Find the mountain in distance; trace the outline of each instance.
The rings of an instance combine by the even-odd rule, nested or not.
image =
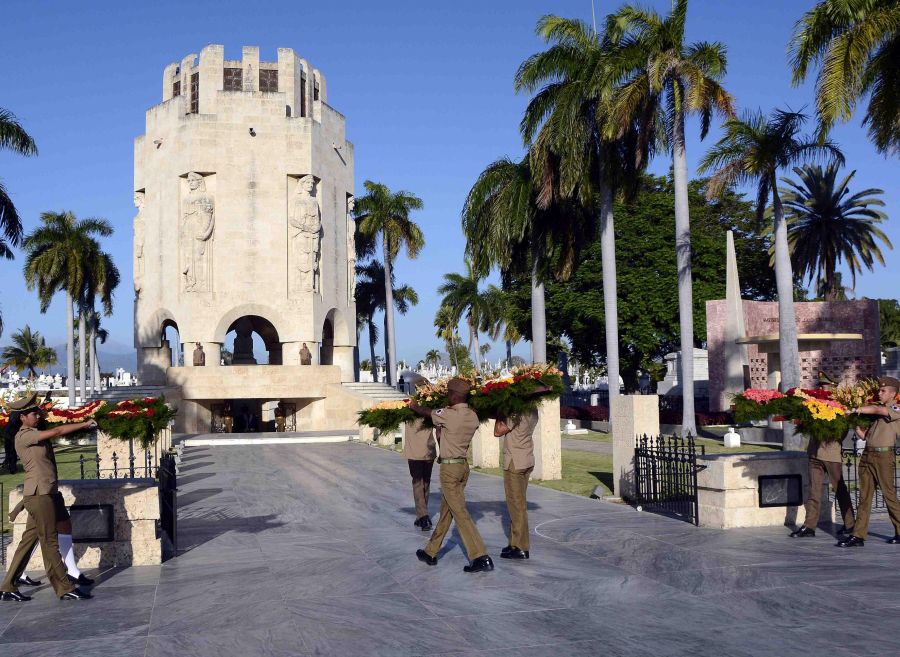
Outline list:
[[[126,372],[136,373],[137,367],[136,351],[119,344],[109,343],[105,345],[98,345],[97,350],[100,367],[102,374],[114,374],[118,368],[123,368]],[[57,364],[45,369],[42,373],[54,375],[58,373],[66,376],[66,343],[53,346],[57,354]]]

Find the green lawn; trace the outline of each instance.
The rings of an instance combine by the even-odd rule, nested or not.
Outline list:
[[[532,480],[531,483],[553,489],[588,497],[597,485],[601,484],[611,492],[613,487],[612,472],[612,455],[599,454],[566,449],[562,449],[562,480]],[[502,468],[472,468],[476,471],[494,475],[502,476]]]
[[[55,446],[55,452],[58,470],[60,479],[80,479],[79,459],[82,455],[86,458],[96,458],[96,446],[76,446]],[[9,495],[12,489],[23,482],[24,474],[20,461],[18,474],[10,475],[4,469],[0,475],[0,482],[4,486],[2,502],[0,506],[3,516],[4,529],[10,531],[10,524],[7,519]]]
[[[738,448],[726,448],[719,442],[715,440],[703,438],[699,438],[694,441],[697,447],[703,446],[707,454],[724,453],[763,452],[777,450],[777,447],[749,445],[743,445]],[[612,443],[612,434],[590,431],[586,434],[579,434],[570,436],[563,434],[563,437],[576,440],[584,440],[593,442]]]

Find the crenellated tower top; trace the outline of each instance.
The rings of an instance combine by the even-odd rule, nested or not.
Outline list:
[[[202,48],[199,56],[191,54],[182,59],[181,63],[168,64],[163,73],[163,103],[176,99],[184,104],[184,114],[217,114],[217,97],[221,93],[279,93],[285,95],[285,116],[290,117],[309,117],[321,122],[321,105],[327,102],[327,89],[324,76],[290,48],[278,48],[276,62],[260,61],[259,47],[242,47],[242,60],[224,60],[224,46],[212,44]]]

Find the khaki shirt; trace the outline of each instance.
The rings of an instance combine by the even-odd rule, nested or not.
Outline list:
[[[436,445],[432,429],[425,426],[423,419],[417,419],[404,424],[403,445],[403,456],[409,460],[427,460],[432,461],[437,457],[436,449]]]
[[[432,411],[432,420],[435,427],[441,429],[441,439],[440,450],[442,458],[466,458],[469,446],[475,433],[479,429],[480,422],[475,411],[465,403],[461,403],[451,406]]]
[[[830,462],[841,462],[842,458],[841,453],[842,441],[820,441],[809,439],[807,453],[810,458],[815,458],[821,461]]]
[[[538,414],[537,409],[509,419],[511,431],[504,436],[503,469],[520,471],[525,470],[534,466],[534,454],[533,433],[538,421]]]
[[[25,469],[24,488],[23,496],[44,495],[58,492],[57,484],[58,475],[52,442],[48,440],[38,442],[37,438],[40,433],[37,428],[23,427],[17,433],[15,439],[15,449]]]
[[[900,403],[894,402],[886,406],[889,414],[887,417],[880,416],[871,426],[868,430],[866,436],[866,443],[867,447],[894,447],[900,432]]]

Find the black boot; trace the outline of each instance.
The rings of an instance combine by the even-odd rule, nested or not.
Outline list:
[[[464,572],[470,573],[479,572],[486,572],[494,570],[494,565],[490,555],[484,555],[473,560],[470,565],[464,566]]]

